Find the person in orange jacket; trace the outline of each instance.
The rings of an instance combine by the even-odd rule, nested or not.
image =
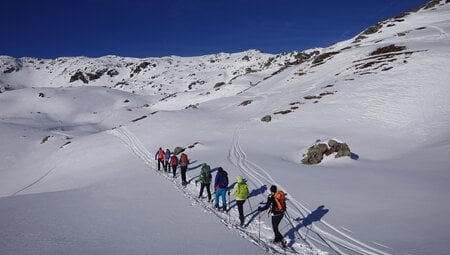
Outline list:
[[[161,147],[160,147],[158,151],[156,152],[155,156],[155,160],[158,160],[158,170],[159,172],[162,164],[164,168],[164,161],[163,163],[164,157],[164,152]]]

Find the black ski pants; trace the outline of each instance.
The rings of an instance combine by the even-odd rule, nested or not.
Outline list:
[[[177,166],[179,165],[172,165],[173,177],[176,177]]]
[[[240,223],[243,224],[244,222],[244,218],[245,220],[244,215],[243,206],[245,202],[245,200],[236,200],[236,203],[238,208]]]
[[[210,187],[210,183],[201,183],[200,191],[199,196],[200,197],[202,197],[204,188],[206,188],[207,193],[208,197],[208,201],[211,201],[211,194]]]
[[[275,236],[274,242],[281,242],[283,239],[283,237],[278,228],[281,221],[284,215],[284,213],[280,213],[282,214],[273,215],[272,218],[272,225]]]
[[[158,159],[158,171],[162,170],[161,169],[161,165],[162,165],[164,169],[164,163],[163,159]]]
[[[184,184],[186,184],[187,183],[186,178],[186,176],[187,166],[180,166],[181,176],[183,185]]]
[[[165,172],[169,171],[170,173],[170,165],[167,160],[164,160],[164,170]]]

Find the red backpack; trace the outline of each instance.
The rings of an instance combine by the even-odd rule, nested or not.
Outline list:
[[[164,159],[164,151],[163,150],[159,150],[158,157],[158,159]]]
[[[171,158],[171,165],[173,166],[177,166],[178,164],[178,159],[174,154]]]
[[[189,163],[189,161],[186,154],[184,153],[182,153],[180,157],[180,163],[181,161],[180,165],[185,166],[187,166]]]

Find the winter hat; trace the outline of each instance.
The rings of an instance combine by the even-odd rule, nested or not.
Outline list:
[[[210,171],[210,167],[207,163],[203,163],[202,166],[202,170],[204,171],[208,171],[209,172]]]
[[[277,186],[273,185],[270,187],[270,191],[274,193],[277,191]]]
[[[239,175],[235,178],[237,179],[237,183],[243,183],[243,177]]]
[[[220,167],[218,169],[219,173],[221,171],[223,171],[223,169],[224,168]]]

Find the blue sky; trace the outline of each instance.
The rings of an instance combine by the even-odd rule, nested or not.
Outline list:
[[[394,15],[424,4],[429,0],[343,0],[339,1],[267,0],[127,0],[0,0],[0,55],[19,57],[28,56],[44,58],[54,58],[62,56],[84,56],[97,57],[105,55],[114,55],[136,57],[158,57],[171,55],[186,56],[196,56],[224,52],[236,52],[252,49],[257,49],[270,53],[278,53],[327,46],[354,36],[370,25]]]

